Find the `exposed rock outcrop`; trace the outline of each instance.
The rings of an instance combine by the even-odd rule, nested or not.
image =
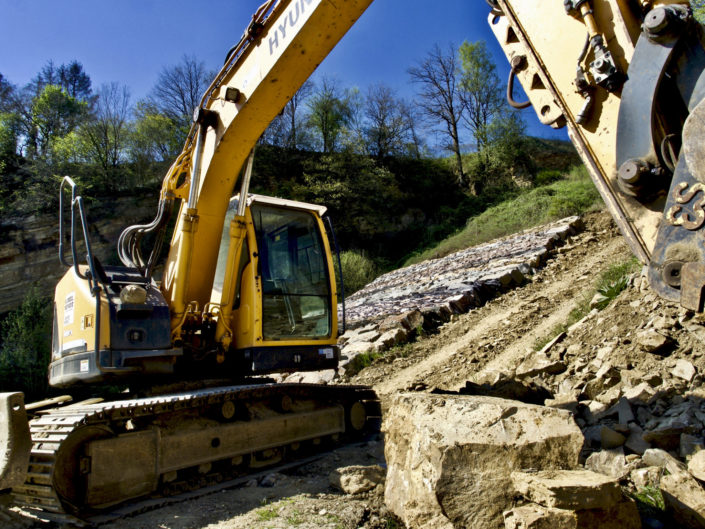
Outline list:
[[[523,283],[535,270],[549,259],[554,251],[570,237],[584,228],[579,217],[570,217],[557,222],[457,252],[442,258],[429,260],[384,274],[346,300],[346,321],[348,329],[341,339],[343,367],[361,353],[382,351],[413,338],[419,330],[429,331],[448,321],[455,314],[460,314],[481,305],[501,292]],[[559,373],[562,368],[559,364],[552,363],[551,369]]]
[[[65,267],[60,263],[58,255],[58,212],[54,215],[33,215],[27,218],[5,218],[0,223],[0,314],[13,310],[20,305],[29,289],[36,285],[48,294],[53,292],[55,285],[65,272]],[[156,197],[149,199],[138,199],[126,197],[118,197],[111,203],[110,208],[103,211],[98,208],[88,207],[90,240],[94,253],[106,264],[114,259],[116,242],[123,229],[130,225],[150,219],[156,214]],[[65,246],[66,256],[70,259],[70,248],[67,241]],[[84,250],[80,250],[79,254],[83,260]],[[79,227],[78,236],[82,237]]]

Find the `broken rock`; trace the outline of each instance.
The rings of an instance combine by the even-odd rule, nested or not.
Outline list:
[[[429,529],[463,527],[495,529],[503,522],[502,512],[512,507],[511,472],[528,468],[547,469],[576,468],[584,438],[569,412],[491,397],[408,393],[395,396],[384,420],[383,429],[386,433],[385,454],[388,466],[385,493],[386,504],[410,529],[419,528]]]
[[[645,451],[642,457],[642,461],[649,466],[658,466],[666,469],[669,473],[674,474],[685,471],[686,468],[684,464],[664,450],[656,448],[652,448]]]
[[[648,353],[659,355],[667,355],[674,343],[672,339],[658,332],[655,329],[651,328],[637,333],[637,338],[636,340],[641,349]]]
[[[688,361],[683,359],[678,359],[675,366],[672,370],[671,373],[675,376],[689,382],[692,380],[696,373],[696,369],[694,365]]]
[[[630,474],[630,479],[638,491],[639,490],[649,486],[658,486],[660,479],[663,474],[663,469],[658,466],[649,466],[632,470]]]
[[[695,477],[701,481],[705,481],[705,450],[701,450],[694,454],[690,459],[688,463],[688,471]]]
[[[705,525],[705,492],[696,480],[687,472],[679,472],[661,477],[660,486],[663,497],[668,507],[672,512],[675,519],[683,528],[702,529]]]
[[[613,506],[622,500],[622,493],[617,479],[586,470],[545,470],[537,472],[511,472],[511,478],[516,490],[523,496],[531,501],[547,507],[576,510],[587,509],[605,509]]]
[[[520,378],[531,377],[544,373],[549,374],[559,374],[563,372],[567,369],[565,364],[559,360],[551,360],[545,353],[537,352],[532,354],[519,365],[516,370],[516,376]]]
[[[577,519],[577,528],[582,529],[641,529],[642,525],[636,505],[634,501],[626,498],[622,501],[611,507],[606,509],[589,509],[576,511]]]
[[[585,462],[585,467],[590,470],[619,479],[621,479],[629,473],[630,469],[625,458],[623,449],[621,446],[617,448],[601,450],[590,455]]]
[[[329,481],[332,486],[349,494],[357,494],[371,490],[384,481],[385,473],[383,468],[377,465],[367,466],[363,466],[355,465],[336,469],[329,474]]]
[[[577,517],[573,511],[562,509],[548,508],[533,504],[529,504],[509,510],[504,513],[504,523],[505,529],[578,529],[577,522]]]

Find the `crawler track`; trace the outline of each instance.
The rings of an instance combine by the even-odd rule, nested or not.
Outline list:
[[[378,426],[381,412],[375,392],[366,387],[295,384],[264,384],[248,386],[232,386],[154,397],[56,408],[43,413],[29,423],[33,445],[26,483],[13,490],[15,501],[41,518],[61,523],[99,524],[118,518],[247,480],[269,465],[289,467],[308,461],[329,444],[359,438]]]

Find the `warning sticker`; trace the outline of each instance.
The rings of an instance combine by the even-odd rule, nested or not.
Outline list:
[[[321,348],[323,349],[319,349],[319,355],[323,355],[327,359],[334,359],[334,352],[333,348]]]
[[[64,326],[68,325],[73,324],[74,320],[75,300],[75,293],[71,292],[66,296],[64,306],[64,320],[63,322]]]
[[[87,359],[80,361],[80,372],[88,372],[89,370],[89,360]]]

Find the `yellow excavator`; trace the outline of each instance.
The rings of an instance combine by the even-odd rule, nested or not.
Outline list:
[[[183,151],[164,178],[157,217],[152,223],[126,229],[118,243],[122,267],[102,266],[91,250],[82,201],[70,179],[63,180],[61,197],[71,197],[71,232],[60,236],[71,241],[70,259],[60,253],[69,270],[56,288],[50,384],[57,387],[126,382],[152,388],[146,396],[99,402],[23,404],[22,394],[4,394],[0,400],[0,487],[11,500],[59,521],[98,520],[107,513],[159,503],[162,498],[219,483],[366,428],[380,416],[378,401],[370,388],[269,383],[251,378],[246,386],[232,382],[269,373],[325,369],[337,366],[337,294],[330,248],[322,220],[324,207],[248,194],[253,146],[267,126],[372,0],[272,0],[263,4],[203,97]],[[490,25],[512,66],[506,94],[514,107],[533,105],[541,122],[556,128],[565,126],[606,204],[635,254],[648,266],[650,284],[661,296],[702,312],[705,280],[703,143],[700,135],[705,93],[703,27],[694,20],[688,2],[659,0],[488,0]],[[161,284],[153,279],[171,208],[178,201],[179,211]],[[515,101],[514,82],[518,78],[529,100]],[[149,256],[142,256],[142,239],[152,241]],[[239,194],[230,199],[239,173],[243,172]]]

